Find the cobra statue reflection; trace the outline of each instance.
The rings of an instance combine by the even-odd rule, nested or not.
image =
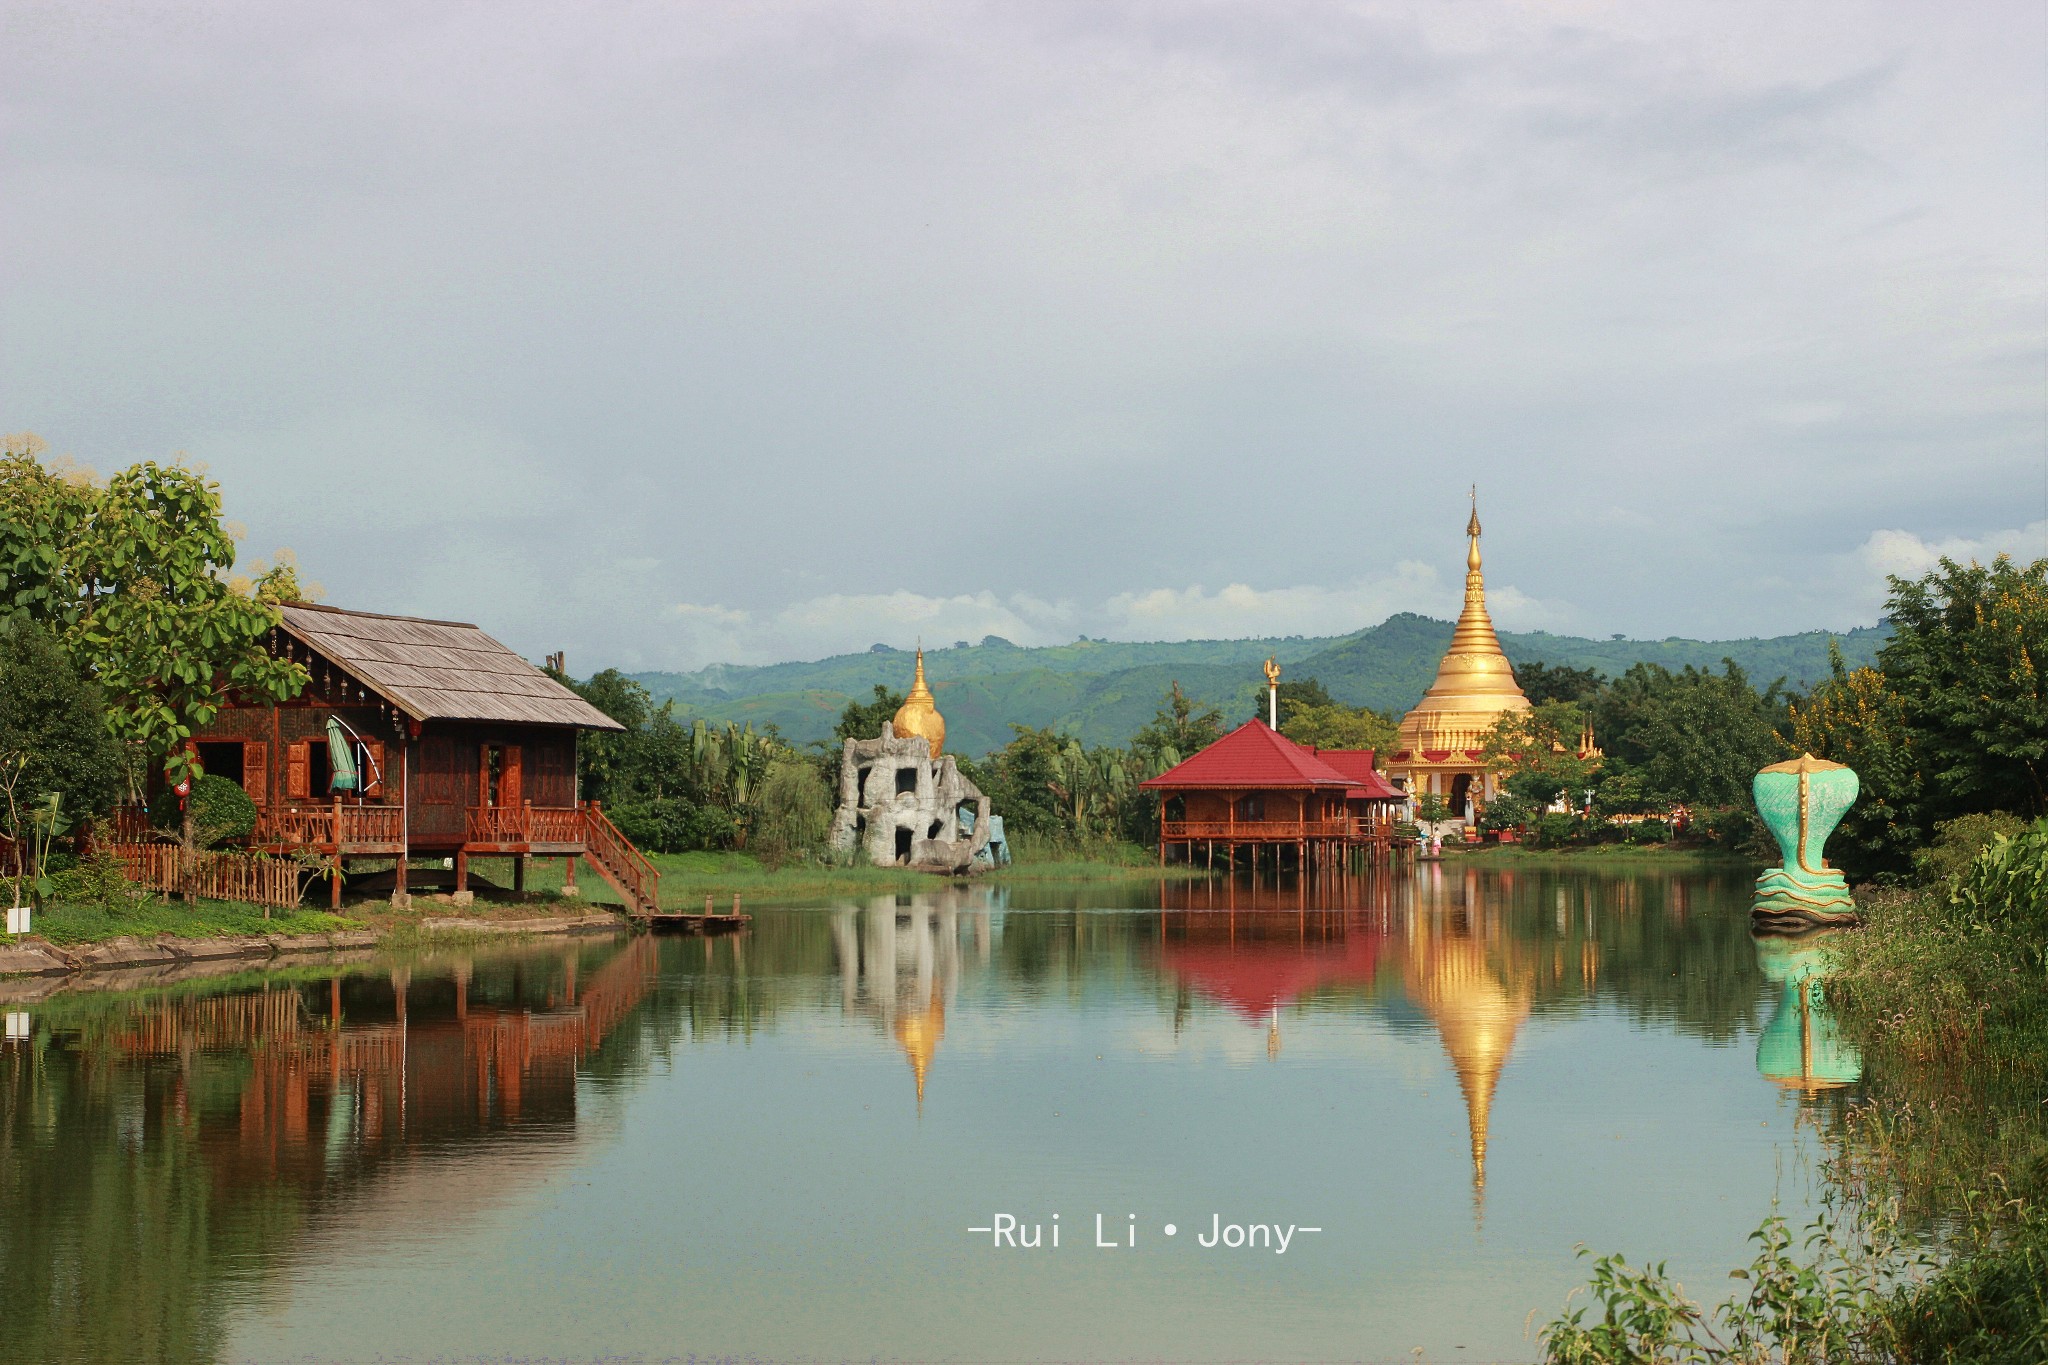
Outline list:
[[[1758,1072],[1773,1082],[1806,1095],[1853,1084],[1863,1076],[1861,1052],[1843,1038],[1825,1000],[1824,983],[1829,973],[1825,940],[1845,930],[1825,928],[1794,936],[1753,935],[1760,968],[1781,990],[1772,1016],[1759,1038],[1756,1061]]]

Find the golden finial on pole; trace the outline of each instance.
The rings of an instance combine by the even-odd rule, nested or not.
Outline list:
[[[1269,725],[1277,731],[1277,687],[1282,672],[1274,656],[1270,656],[1263,666],[1269,689]]]

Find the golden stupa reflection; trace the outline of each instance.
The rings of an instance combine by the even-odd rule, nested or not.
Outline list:
[[[840,976],[843,1012],[869,1019],[900,1048],[912,1070],[916,1103],[921,1114],[931,1069],[945,1034],[947,1011],[955,997],[962,972],[962,941],[968,939],[983,965],[990,960],[993,914],[1000,893],[989,888],[950,888],[913,897],[890,895],[874,897],[859,905],[845,905],[833,914],[833,935]]]
[[[1417,926],[1422,930],[1411,939],[1406,975],[1410,996],[1435,1024],[1458,1081],[1467,1111],[1475,1216],[1482,1216],[1491,1108],[1500,1076],[1532,1004],[1525,984],[1506,986],[1488,962],[1483,944],[1473,938],[1432,931],[1436,926]]]

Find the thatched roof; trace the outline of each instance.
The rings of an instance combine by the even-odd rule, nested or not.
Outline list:
[[[371,688],[415,720],[489,721],[619,730],[623,727],[472,624],[373,614],[305,603],[282,607],[283,630]]]

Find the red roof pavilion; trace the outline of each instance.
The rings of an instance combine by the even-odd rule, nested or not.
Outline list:
[[[1303,866],[1313,859],[1328,865],[1338,860],[1344,849],[1366,843],[1383,843],[1390,835],[1372,807],[1404,798],[1374,770],[1372,750],[1317,750],[1291,741],[1255,718],[1169,770],[1139,785],[1178,805],[1177,811],[1161,810],[1161,859],[1170,843],[1184,844],[1191,858],[1196,843],[1232,848],[1246,845],[1291,846]]]
[[[1139,784],[1144,788],[1158,790],[1208,789],[1257,790],[1346,789],[1358,783],[1317,756],[1314,751],[1285,738],[1262,721],[1253,719],[1162,774]]]

